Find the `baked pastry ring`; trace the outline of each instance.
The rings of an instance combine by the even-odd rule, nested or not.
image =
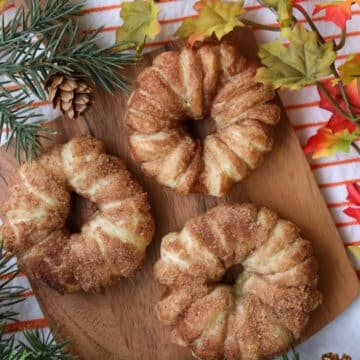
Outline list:
[[[161,244],[161,258],[155,265],[155,275],[158,281],[168,287],[165,295],[157,304],[158,318],[173,329],[173,341],[180,345],[189,347],[197,357],[203,360],[225,359],[229,360],[253,360],[268,359],[287,351],[300,335],[308,320],[310,314],[321,302],[322,296],[318,289],[318,264],[314,256],[311,243],[301,238],[298,227],[291,222],[280,219],[273,211],[263,207],[259,209],[249,204],[219,205],[206,213],[189,220],[179,233],[173,232],[164,237]],[[242,264],[243,270],[232,287],[220,282],[225,272],[235,264]]]
[[[129,98],[125,122],[132,129],[129,139],[129,147],[134,159],[140,163],[142,169],[147,175],[156,177],[158,182],[171,188],[179,193],[200,192],[216,196],[221,196],[227,193],[234,183],[241,181],[262,162],[264,155],[271,150],[273,142],[273,127],[279,122],[280,108],[271,102],[275,95],[274,90],[255,81],[257,65],[248,61],[238,53],[235,47],[227,43],[223,42],[215,45],[205,44],[196,49],[185,47],[179,51],[166,51],[157,56],[151,66],[142,71],[138,77],[138,87]],[[190,119],[200,121],[210,115],[215,122],[217,130],[200,141],[192,138],[185,128],[185,120]]]
[[[56,146],[31,163],[24,163],[9,184],[10,197],[2,207],[4,225],[0,229],[0,237],[8,250],[16,251],[19,262],[32,277],[39,279],[61,293],[78,291],[82,289],[86,291],[99,291],[103,288],[111,285],[121,277],[128,277],[140,266],[145,256],[145,251],[153,236],[154,224],[147,198],[141,187],[127,170],[123,162],[117,157],[106,154],[102,142],[91,137],[78,137],[65,144]],[[84,225],[79,234],[70,234],[66,227],[66,220],[69,216],[71,191],[75,192],[94,203],[98,209]]]

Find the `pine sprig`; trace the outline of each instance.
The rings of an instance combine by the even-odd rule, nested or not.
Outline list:
[[[300,360],[300,356],[298,352],[296,352],[294,348],[292,348],[291,355],[290,359],[288,355],[289,354],[283,354],[282,356],[282,360]]]
[[[3,251],[3,246],[0,242],[0,277],[5,278],[0,283],[0,360],[69,360],[75,358],[65,350],[70,341],[68,340],[56,342],[56,333],[54,337],[49,333],[47,336],[42,330],[37,329],[33,330],[26,330],[23,334],[26,341],[17,341],[14,335],[8,335],[5,333],[7,321],[17,321],[18,313],[10,309],[10,307],[26,300],[26,298],[20,296],[26,289],[21,286],[13,285],[13,282],[19,272],[16,266],[14,255]]]
[[[5,75],[9,80],[17,85],[16,91],[10,91],[7,87],[7,81],[0,82],[0,131],[5,132],[8,145],[13,144],[15,148],[15,155],[19,161],[22,151],[26,160],[37,156],[41,150],[41,138],[46,138],[50,131],[37,124],[29,124],[29,120],[41,115],[28,109],[30,104],[29,95],[33,95],[40,100],[47,100],[48,96],[44,84],[51,74],[57,72],[69,75],[76,73],[80,74],[95,85],[100,86],[112,94],[118,89],[126,92],[127,86],[126,75],[121,71],[134,63],[139,59],[136,55],[126,51],[127,43],[123,42],[99,49],[96,45],[101,28],[90,34],[80,31],[78,15],[84,3],[80,2],[73,3],[69,0],[46,0],[44,7],[36,0],[30,0],[29,11],[26,13],[23,7],[19,8],[10,24],[6,25],[3,16],[0,26],[0,75]]]
[[[16,267],[16,263],[13,256],[3,250],[3,245],[1,242],[0,247],[0,252],[1,256],[0,261],[0,275],[4,280],[0,282],[0,307],[5,310],[0,312],[0,326],[10,320],[15,321],[18,314],[10,309],[9,307],[21,302],[25,299],[19,296],[26,289],[20,286],[16,286],[12,285],[13,280],[15,279],[19,272],[19,271]]]

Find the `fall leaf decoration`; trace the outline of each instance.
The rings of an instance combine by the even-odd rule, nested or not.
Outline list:
[[[318,88],[320,99],[320,108],[330,111],[332,114],[326,126],[331,129],[334,133],[347,129],[352,133],[356,130],[357,126],[356,124],[345,118],[339,113],[335,107],[329,100],[322,89]],[[328,92],[336,102],[341,109],[346,110],[346,106],[345,104],[339,87],[330,80],[323,80],[322,83]],[[345,88],[347,95],[352,106],[352,110],[356,113],[358,110],[356,106],[359,104],[360,106],[360,96],[357,87],[354,87],[352,83],[349,83]]]
[[[282,87],[294,90],[299,89],[306,85],[315,83],[319,79],[331,73],[330,65],[335,61],[336,55],[333,49],[333,43],[318,44],[316,32],[307,31],[301,24],[297,23],[293,29],[289,38],[290,43],[287,47],[278,39],[266,44],[261,45],[258,54],[264,66],[258,69],[257,76],[259,81],[274,88]]]
[[[313,14],[314,15],[318,13],[323,10],[325,10],[325,21],[334,22],[339,28],[343,29],[345,26],[347,20],[351,19],[351,8],[353,1],[346,0],[344,1],[338,1],[328,2],[316,5],[314,9]]]
[[[194,10],[198,12],[198,16],[195,18],[186,19],[175,33],[175,35],[182,37],[189,37],[188,41],[191,46],[197,41],[201,41],[214,34],[219,41],[223,36],[232,31],[235,27],[245,25],[236,17],[245,12],[243,5],[243,1],[233,2],[223,2],[219,0],[200,0],[194,4]]]
[[[120,15],[124,22],[122,26],[116,31],[116,38],[117,42],[124,41],[134,43],[136,47],[137,52],[141,52],[145,43],[146,37],[148,37],[153,40],[160,31],[161,30],[161,26],[157,18],[160,8],[153,0],[135,0],[132,2],[123,2]]]
[[[356,79],[359,83],[360,77],[360,54],[352,54],[350,55],[349,55],[345,63],[339,67],[340,72],[341,74],[341,78],[345,84],[346,84]],[[359,88],[359,84],[358,82],[358,86]]]
[[[293,1],[291,0],[264,0],[263,3],[267,6],[276,10],[277,12],[277,16],[279,24],[281,29],[281,33],[283,37],[288,37],[290,34],[290,27],[293,21],[292,8],[292,3],[298,2],[298,0]]]
[[[346,187],[348,194],[347,199],[351,204],[355,205],[360,206],[360,185],[354,182],[346,182]],[[360,207],[347,207],[343,212],[347,215],[354,218],[355,219],[360,223]],[[359,255],[359,259],[360,261],[360,257]]]
[[[313,153],[312,157],[315,159],[322,157],[328,157],[340,151],[348,153],[350,149],[352,142],[360,137],[360,133],[355,132],[351,134],[348,129],[341,130],[335,133],[328,127],[323,127],[318,130],[316,134],[309,138],[307,145],[303,148],[305,153]]]
[[[7,2],[7,0],[0,0],[0,13],[4,10]]]
[[[310,137],[304,148],[305,153],[313,153],[313,158],[328,157],[339,151],[345,152],[349,152],[352,142],[360,137],[360,127],[342,116],[329,99],[325,94],[324,89],[328,92],[341,109],[346,110],[346,105],[343,99],[340,88],[329,79],[326,80],[322,81],[323,89],[318,86],[318,90],[320,98],[320,108],[330,111],[332,114],[327,124],[319,129],[316,134]],[[354,113],[359,112],[357,105],[360,104],[360,96],[357,87],[351,82],[344,88],[349,99],[351,108]]]

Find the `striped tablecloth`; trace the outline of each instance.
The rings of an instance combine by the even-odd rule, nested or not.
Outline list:
[[[345,181],[360,181],[360,158],[356,152],[352,150],[349,154],[339,153],[332,157],[315,160],[309,159],[310,164],[345,245],[360,245],[360,227],[354,220],[343,213],[343,209],[347,207]],[[360,336],[358,325],[360,321],[360,298],[349,309],[331,324],[311,339],[299,347],[303,359],[315,360],[325,351],[347,352],[353,355],[354,360],[360,359],[360,341],[353,341]],[[319,108],[319,96],[315,86],[308,86],[297,92],[281,91],[280,95],[292,125],[297,134],[302,145],[306,143],[307,138],[314,134],[318,128],[327,122],[331,114],[327,111]],[[81,19],[83,31],[92,32],[97,26],[104,26],[99,42],[99,46],[111,44],[115,41],[115,32],[121,25],[119,14],[122,0],[87,0]],[[153,42],[149,41],[145,46],[148,50],[171,41],[174,33],[184,18],[194,15],[193,5],[196,0],[165,0],[160,3],[161,11],[159,16],[162,27],[161,32]],[[8,331],[17,332],[24,328],[42,327],[46,328],[47,324],[31,291],[23,295],[28,297],[27,301],[16,306],[21,314],[19,323],[9,325]],[[350,53],[360,53],[360,7],[356,6],[354,11],[352,20],[348,22],[348,37],[345,47],[341,49],[337,59],[337,64],[341,64]],[[262,7],[254,0],[245,0],[245,6],[248,11],[247,17],[264,24],[274,24],[276,20],[274,15],[268,10]],[[312,18],[326,39],[339,39],[340,30],[335,25],[324,21],[324,14],[320,13]],[[48,103],[35,100],[31,106],[39,109],[45,118],[52,119],[58,115],[57,111],[52,110]],[[270,41],[276,37],[277,33],[255,29],[255,35],[258,43]],[[5,16],[8,20],[15,13],[15,5],[10,2],[5,11]],[[301,5],[312,13],[315,1],[303,1]],[[25,277],[21,273],[17,281],[23,285],[30,287]],[[360,264],[353,260],[357,269],[360,277]],[[0,141],[4,141],[3,134]]]

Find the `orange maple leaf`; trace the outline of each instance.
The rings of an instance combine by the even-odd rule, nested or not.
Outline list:
[[[343,1],[337,1],[329,2],[321,4],[317,4],[314,9],[313,14],[314,15],[323,10],[325,10],[325,21],[333,22],[342,29],[344,28],[347,20],[351,19],[351,5],[356,1],[350,0],[345,0]],[[356,2],[360,4],[360,1],[358,0]]]
[[[357,140],[359,136],[356,131],[352,133],[347,129],[334,133],[330,128],[326,127],[322,127],[318,129],[316,134],[311,137],[308,142],[304,148],[304,153],[313,153],[312,158],[315,159],[322,157],[329,157],[336,153],[340,151],[347,153],[350,151],[350,147],[353,141]]]

